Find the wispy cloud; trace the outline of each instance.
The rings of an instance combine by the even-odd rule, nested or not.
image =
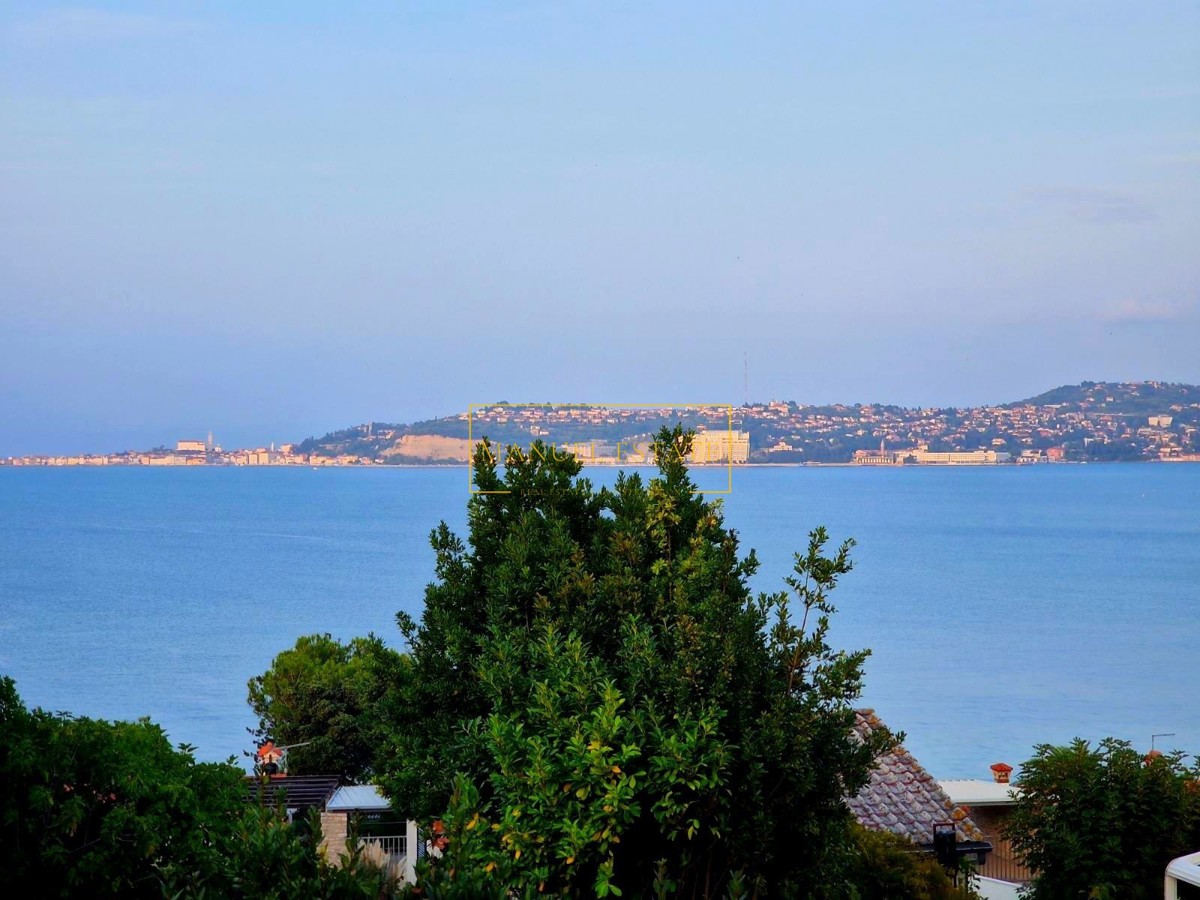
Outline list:
[[[113,42],[132,40],[158,39],[186,33],[195,29],[195,22],[145,14],[116,12],[89,8],[67,8],[49,11],[13,26],[12,33],[19,39],[31,44]]]
[[[1097,311],[1096,318],[1103,322],[1127,324],[1148,324],[1174,322],[1187,318],[1196,310],[1196,304],[1157,300],[1128,298]]]
[[[1025,189],[1021,196],[1028,202],[1047,207],[1061,209],[1074,218],[1092,223],[1134,223],[1154,220],[1157,216],[1151,207],[1131,193],[1088,187],[1042,187]]]

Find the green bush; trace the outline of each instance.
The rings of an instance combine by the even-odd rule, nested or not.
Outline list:
[[[960,886],[956,886],[952,878],[930,853],[922,851],[905,838],[890,833],[873,831],[856,826],[854,864],[849,880],[848,897],[854,900],[971,900],[977,896],[966,884],[969,875],[965,872],[959,875]]]
[[[162,729],[149,721],[111,722],[26,709],[9,677],[0,679],[0,885],[6,898],[280,898],[375,898],[390,895],[394,887],[384,874],[354,855],[338,868],[318,855],[319,821],[295,828],[279,812],[246,804],[244,774],[232,764],[195,763],[189,748],[173,749]]]
[[[1020,771],[1020,798],[1008,827],[1008,836],[1023,862],[1035,872],[1030,895],[1035,900],[1082,898],[1096,900],[1151,900],[1162,896],[1163,873],[1169,860],[1200,848],[1200,791],[1197,770],[1184,767],[1181,753],[1145,757],[1125,741],[1108,738],[1094,748],[1079,738],[1068,746],[1039,745]]]

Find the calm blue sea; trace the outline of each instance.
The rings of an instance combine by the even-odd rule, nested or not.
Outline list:
[[[1116,735],[1148,749],[1153,733],[1174,732],[1157,743],[1200,754],[1200,623],[1200,466],[1196,465],[1091,465],[936,469],[791,468],[738,470],[726,515],[764,562],[756,586],[775,590],[814,524],[826,524],[835,539],[855,536],[857,566],[836,591],[835,644],[873,649],[863,702],[908,736],[907,745],[936,777],[987,777],[990,763],[1028,759],[1034,743]],[[325,631],[343,639],[373,631],[399,646],[393,618],[397,609],[419,614],[433,560],[426,536],[441,518],[462,533],[467,495],[465,469],[350,470],[208,468],[204,469],[0,469],[0,673],[11,674],[28,704],[110,718],[151,717],[210,760],[249,750],[245,683],[301,634]],[[612,471],[594,470],[593,480],[609,480]]]

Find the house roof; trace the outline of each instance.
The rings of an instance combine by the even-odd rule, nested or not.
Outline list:
[[[985,841],[985,836],[961,807],[957,807],[938,783],[904,747],[899,745],[880,757],[868,783],[856,796],[846,801],[850,811],[862,825],[873,830],[888,831],[906,837],[919,845],[932,845],[934,824],[954,821],[959,842]],[[871,709],[864,709],[856,712],[855,732],[864,739],[883,724]]]
[[[378,810],[387,810],[391,808],[390,802],[380,794],[379,790],[373,785],[347,785],[339,788],[325,806],[327,811]]]
[[[246,801],[266,806],[274,806],[282,802],[288,808],[298,809],[313,807],[324,809],[327,802],[337,789],[339,781],[338,776],[275,776],[264,778],[249,775],[246,779]]]
[[[1010,806],[1015,804],[1019,798],[1021,789],[1019,785],[985,780],[970,779],[940,780],[939,785],[955,804],[970,806]]]

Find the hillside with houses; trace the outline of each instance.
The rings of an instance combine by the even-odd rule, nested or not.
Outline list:
[[[555,444],[635,442],[676,421],[694,429],[716,431],[731,427],[750,434],[751,463],[851,463],[858,452],[923,448],[931,452],[998,451],[1017,461],[1126,461],[1187,459],[1200,453],[1200,386],[1159,382],[1088,382],[1058,387],[1028,399],[988,406],[962,407],[906,407],[877,403],[817,405],[786,401],[757,402],[734,407],[675,407],[614,408],[559,405],[515,405],[502,402],[453,415],[410,424],[368,423],[297,443],[295,452],[323,457],[354,456],[381,462],[454,461],[454,453],[447,454],[444,438],[461,442],[486,436],[494,442],[525,446],[537,438]]]

